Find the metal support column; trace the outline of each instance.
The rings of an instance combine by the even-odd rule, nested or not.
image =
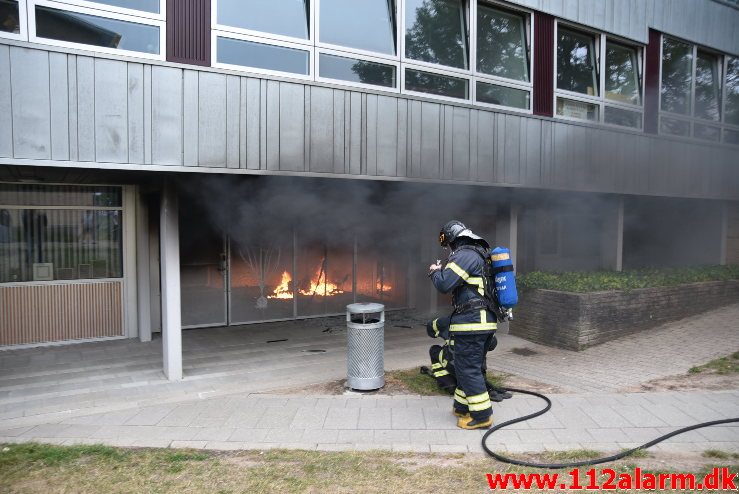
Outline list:
[[[138,318],[139,338],[141,342],[150,342],[152,337],[151,308],[149,236],[148,206],[142,195],[141,191],[137,191],[136,220],[136,255]]]
[[[178,203],[176,190],[171,183],[166,183],[162,193],[160,211],[160,246],[161,268],[162,329],[163,351],[163,369],[166,376],[170,381],[182,380],[182,338],[181,315],[178,213]]]

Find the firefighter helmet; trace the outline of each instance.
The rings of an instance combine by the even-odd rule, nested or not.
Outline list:
[[[445,247],[448,246],[460,237],[466,237],[478,243],[482,243],[487,248],[487,242],[481,237],[475,234],[461,222],[456,220],[453,220],[446,223],[442,228],[439,234],[439,241],[440,245]]]

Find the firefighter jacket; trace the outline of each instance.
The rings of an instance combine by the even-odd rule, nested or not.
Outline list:
[[[458,249],[452,252],[446,264],[443,268],[432,273],[431,278],[434,285],[442,294],[452,292],[455,311],[451,316],[449,328],[449,334],[472,334],[489,333],[497,329],[495,314],[486,308],[479,308],[461,311],[458,308],[473,300],[484,300],[485,296],[483,281],[484,269],[484,261],[478,253],[471,249]]]

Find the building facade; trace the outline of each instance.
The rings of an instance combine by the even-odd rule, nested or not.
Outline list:
[[[433,243],[441,223],[458,217],[495,242],[511,247],[519,270],[587,270],[739,263],[739,7],[733,1],[699,0],[0,0],[0,347],[115,338],[149,338],[161,330],[166,375],[181,378],[181,328],[232,325],[337,314],[352,301],[381,301],[391,308],[435,309],[441,301],[424,280],[427,265],[442,255]]]

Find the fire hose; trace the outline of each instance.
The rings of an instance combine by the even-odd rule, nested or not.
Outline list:
[[[538,392],[513,388],[506,388],[507,391],[535,396],[545,401],[547,406],[536,412],[506,421],[489,429],[482,437],[482,446],[485,452],[490,456],[501,462],[522,466],[546,469],[557,469],[595,465],[615,461],[627,457],[640,450],[644,450],[674,436],[697,429],[712,426],[733,423],[739,423],[739,418],[734,418],[704,422],[679,429],[658,437],[640,446],[606,457],[561,463],[544,463],[530,462],[507,457],[492,451],[487,444],[489,437],[495,432],[513,424],[529,420],[547,413],[551,409],[552,403],[548,397]]]
[[[545,469],[557,469],[596,465],[610,462],[625,458],[640,450],[644,450],[677,435],[701,428],[732,423],[739,423],[739,417],[705,422],[700,423],[672,431],[634,448],[622,451],[616,454],[604,457],[563,463],[543,463],[524,461],[502,455],[491,450],[488,446],[487,441],[493,433],[508,426],[535,418],[548,412],[552,406],[551,400],[543,394],[533,391],[515,388],[499,388],[494,389],[499,392],[511,392],[534,396],[545,401],[546,406],[535,412],[503,422],[490,428],[482,437],[482,449],[490,456],[501,462],[522,466]],[[432,373],[424,365],[421,369],[421,373],[433,378]]]

